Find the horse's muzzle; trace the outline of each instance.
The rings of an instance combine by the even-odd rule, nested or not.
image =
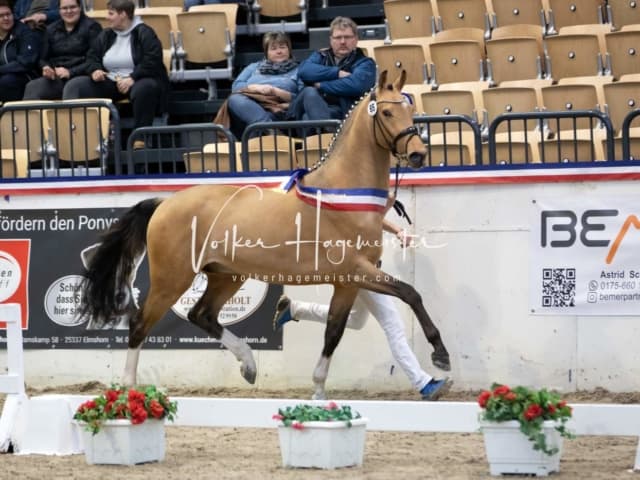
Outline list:
[[[426,156],[427,155],[423,152],[417,152],[417,151],[409,154],[408,159],[408,163],[411,168],[415,168],[416,169],[422,167]]]

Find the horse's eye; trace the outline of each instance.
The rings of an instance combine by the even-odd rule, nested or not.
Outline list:
[[[382,112],[385,117],[391,117],[392,115],[392,113],[388,110],[383,110],[383,112]]]

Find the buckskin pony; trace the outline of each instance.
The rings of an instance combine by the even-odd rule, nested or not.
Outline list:
[[[349,312],[360,288],[398,297],[411,307],[434,350],[431,355],[433,364],[445,370],[450,370],[449,355],[436,328],[424,307],[420,296],[412,286],[388,275],[376,267],[382,251],[382,222],[388,195],[391,153],[414,168],[422,167],[427,151],[413,123],[411,107],[401,93],[406,78],[405,71],[392,83],[388,83],[386,71],[381,73],[377,86],[356,105],[345,120],[326,157],[304,175],[292,176],[290,190],[263,189],[257,186],[200,185],[188,188],[163,199],[147,199],[135,205],[103,235],[102,242],[90,259],[84,284],[80,314],[106,320],[120,314],[117,297],[134,273],[133,266],[147,250],[151,286],[142,308],[132,316],[123,383],[135,385],[139,353],[144,340],[154,325],[191,285],[196,274],[203,272],[209,281],[205,292],[189,313],[188,319],[227,347],[241,363],[241,374],[251,384],[256,380],[256,365],[250,347],[218,322],[218,312],[242,285],[242,278],[273,278],[272,284],[332,284],[334,288],[325,333],[323,350],[313,372],[314,398],[322,398],[331,358],[343,334]]]

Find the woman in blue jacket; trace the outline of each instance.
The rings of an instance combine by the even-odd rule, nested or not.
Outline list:
[[[0,102],[22,100],[25,86],[30,79],[37,76],[37,68],[41,44],[41,36],[23,23],[14,20],[9,0],[0,0]]]
[[[251,64],[246,67],[232,84],[232,93],[228,99],[228,112],[231,118],[231,131],[239,139],[247,125],[258,122],[265,122],[285,120],[288,107],[303,85],[298,76],[298,64],[292,57],[292,48],[290,38],[284,32],[271,32],[265,34],[263,38],[263,48],[265,55],[265,59]],[[255,131],[256,136],[261,132]]]

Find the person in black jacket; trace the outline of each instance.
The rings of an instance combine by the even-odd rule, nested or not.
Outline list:
[[[42,70],[42,77],[29,82],[25,89],[24,100],[31,100],[43,99],[48,100],[54,100],[61,99],[64,86],[70,78],[86,74],[87,53],[91,44],[102,30],[100,24],[83,13],[80,0],[60,0],[60,7],[61,19],[48,26],[45,35],[40,62]]]
[[[14,21],[14,19],[9,0],[0,0],[0,102],[22,100],[25,86],[30,79],[35,77],[41,47],[39,35],[23,23]]]
[[[134,120],[134,128],[152,125],[155,114],[160,113],[166,109],[169,85],[169,80],[163,61],[161,43],[153,29],[142,22],[139,17],[134,17],[134,3],[130,0],[110,0],[107,5],[108,11],[107,18],[111,27],[102,31],[89,51],[87,61],[87,76],[79,76],[70,80],[65,86],[63,92],[63,100],[83,98],[109,98],[115,101],[128,98],[132,105]]]

